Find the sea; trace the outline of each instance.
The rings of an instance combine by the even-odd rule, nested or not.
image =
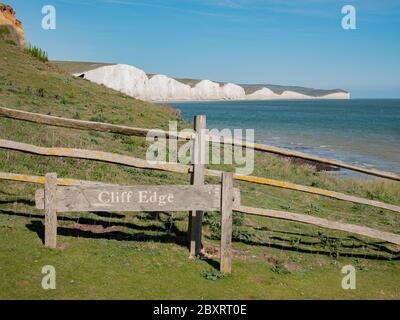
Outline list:
[[[254,129],[256,142],[344,161],[355,164],[396,173],[400,173],[400,99],[352,99],[350,100],[307,100],[247,101],[189,102],[168,103],[175,109],[179,109],[184,120],[192,122],[195,115],[207,115],[207,129]],[[348,170],[341,170],[341,174],[352,175]]]

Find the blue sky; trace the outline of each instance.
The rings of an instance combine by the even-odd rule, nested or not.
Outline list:
[[[355,98],[400,98],[400,1],[396,0],[231,0],[97,0],[2,0],[15,8],[18,17],[23,23],[28,41],[47,50],[51,59],[64,60],[127,63],[143,69],[149,73],[160,73],[176,77],[186,77],[245,83],[262,83],[303,86],[321,88],[343,88],[349,90]],[[347,4],[354,5],[357,10],[357,30],[344,30],[341,26],[341,7]],[[41,29],[42,7],[48,4],[55,6],[57,13],[57,30],[45,30]]]

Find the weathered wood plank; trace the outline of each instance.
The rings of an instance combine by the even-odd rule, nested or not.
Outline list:
[[[100,161],[120,164],[145,169],[153,169],[162,171],[182,173],[186,174],[193,171],[191,167],[186,165],[169,163],[164,163],[152,164],[144,160],[126,156],[98,151],[64,148],[44,148],[32,145],[20,143],[12,141],[0,139],[0,148],[14,150],[47,156],[54,156],[76,158],[95,160]],[[396,205],[388,204],[378,201],[361,198],[318,188],[305,186],[287,182],[264,178],[249,176],[235,175],[233,179],[242,181],[288,189],[309,193],[323,196],[335,199],[347,201],[354,203],[363,204],[389,210],[396,212],[400,212],[400,206]],[[216,170],[211,170],[205,169],[205,175],[215,177],[221,177],[223,172]],[[7,174],[0,174],[0,179],[7,179]],[[18,180],[14,176],[14,181],[24,181],[21,176]]]
[[[212,135],[207,135],[206,138],[208,141],[221,142],[219,143],[230,144],[235,145],[253,149],[257,151],[265,152],[279,155],[291,158],[295,158],[317,162],[362,173],[379,177],[393,180],[400,181],[400,175],[392,172],[388,172],[380,170],[354,165],[338,160],[321,157],[287,149],[282,148],[273,146],[261,144],[257,144],[252,142],[241,140],[224,137],[220,137]]]
[[[224,273],[231,273],[232,265],[231,267],[232,255],[232,224],[233,222],[232,213],[234,201],[233,184],[233,173],[224,173],[222,179],[221,207],[221,245],[220,252],[221,258],[220,267],[220,271]]]
[[[150,131],[155,132],[158,130],[131,127],[120,125],[73,119],[52,116],[18,110],[0,107],[0,116],[9,118],[19,120],[42,124],[60,127],[70,128],[82,130],[89,130],[112,133],[130,136],[137,136],[146,137]],[[165,137],[173,137],[188,140],[193,138],[194,134],[186,132],[166,132],[159,130],[158,131],[167,135]]]
[[[54,173],[50,173],[45,176],[44,202],[45,216],[45,246],[53,249],[57,247],[57,175]]]
[[[200,186],[204,184],[205,176],[205,140],[204,131],[206,128],[206,116],[200,115],[195,117],[194,131],[197,133],[193,143],[192,164],[191,185]],[[203,211],[197,210],[189,212],[189,222],[190,250],[191,257],[200,256],[202,244],[202,231]]]
[[[272,186],[280,188],[293,190],[308,193],[322,196],[345,201],[360,204],[386,209],[395,212],[400,212],[400,206],[385,203],[378,201],[366,199],[360,197],[352,196],[333,191],[312,187],[295,184],[293,183],[258,177],[248,176],[235,175],[234,178],[236,180],[249,182],[259,184]]]
[[[347,232],[385,241],[398,245],[400,245],[400,235],[377,230],[362,226],[338,222],[302,214],[279,211],[244,206],[234,207],[234,211],[240,212],[252,215],[262,216],[292,221],[309,224],[329,229]]]
[[[152,163],[146,160],[136,158],[118,154],[99,151],[95,151],[82,149],[66,148],[50,148],[40,147],[28,144],[5,140],[0,139],[0,148],[21,151],[39,155],[76,158],[101,161],[135,167],[145,169],[153,169],[163,171],[182,173],[190,173],[190,166],[186,165],[162,162],[158,163]]]
[[[195,186],[186,185],[182,186],[171,185],[167,186],[92,186],[58,187],[57,192],[57,212],[83,212],[88,211],[95,212],[102,211],[137,212],[184,211],[195,210],[220,211],[221,207],[220,199],[221,191],[221,187],[217,185]],[[37,191],[35,197],[37,209],[45,209],[44,198],[44,191],[42,189]],[[240,194],[239,190],[235,190],[236,205],[240,205]]]
[[[45,185],[45,177],[41,176],[36,176],[21,174],[10,173],[0,172],[0,180],[7,180],[11,181],[31,183]],[[109,184],[100,182],[92,181],[81,180],[65,178],[57,178],[57,185],[62,186],[78,186],[80,185],[85,186],[108,185],[116,185],[114,184]]]
[[[28,112],[24,111],[0,107],[0,116],[6,117],[14,119],[55,126],[85,130],[91,130],[115,133],[124,135],[141,136],[146,136],[150,131],[150,129],[137,128],[117,125],[57,117]],[[268,145],[254,143],[246,141],[211,135],[206,135],[206,140],[250,148],[257,151],[266,152],[283,156],[312,161],[367,174],[393,180],[400,181],[400,175],[390,172],[353,165],[338,160],[325,158],[317,156]],[[167,137],[178,138],[187,140],[194,139],[193,133],[173,132],[165,132]]]

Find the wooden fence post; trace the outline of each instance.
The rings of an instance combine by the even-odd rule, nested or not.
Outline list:
[[[224,172],[222,177],[221,200],[221,233],[220,262],[220,271],[224,273],[231,273],[232,247],[232,225],[233,199],[234,195],[233,186],[233,174]]]
[[[54,249],[57,247],[57,219],[56,204],[57,198],[56,200],[57,188],[57,174],[53,173],[48,173],[45,177],[45,246]]]
[[[196,136],[193,143],[193,153],[192,158],[193,170],[191,174],[191,185],[204,185],[205,175],[205,152],[209,152],[206,148],[205,130],[206,128],[206,116],[202,115],[195,116],[194,130],[196,131]],[[190,254],[193,258],[199,256],[201,252],[201,248],[203,212],[201,211],[191,211],[189,214],[189,225],[188,230],[189,238]]]

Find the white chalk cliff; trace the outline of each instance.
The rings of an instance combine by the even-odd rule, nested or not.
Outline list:
[[[144,71],[129,65],[118,64],[101,67],[83,73],[75,74],[96,83],[101,84],[135,98],[147,101],[199,101],[222,100],[263,100],[286,99],[349,99],[351,95],[347,92],[335,92],[320,96],[312,96],[293,91],[284,91],[280,94],[276,93],[272,90],[266,87],[262,87],[247,95],[245,88],[239,85],[231,83],[226,83],[222,84],[208,80],[202,80],[191,86],[183,81],[179,81],[164,75],[158,75],[148,76]]]

